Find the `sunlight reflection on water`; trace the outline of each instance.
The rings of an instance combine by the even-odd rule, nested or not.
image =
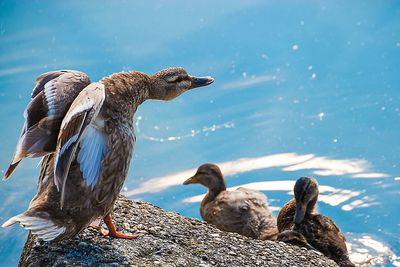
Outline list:
[[[350,255],[352,261],[360,266],[375,266],[379,265],[388,266],[400,266],[400,259],[388,246],[369,235],[358,235],[346,233],[347,243]]]
[[[268,155],[260,157],[248,158],[240,158],[235,160],[217,163],[224,175],[228,176],[251,171],[269,168],[281,167],[283,171],[294,171],[308,169],[314,169],[313,174],[322,176],[337,175],[349,175],[355,178],[370,178],[371,176],[382,177],[388,176],[383,173],[369,172],[370,165],[367,161],[358,159],[331,159],[327,157],[322,157],[311,154],[300,155],[295,153],[280,153],[278,154]],[[172,186],[180,185],[185,179],[195,173],[195,168],[168,175],[152,178],[138,185],[136,189],[125,192],[125,195],[132,196],[145,193],[162,191]]]

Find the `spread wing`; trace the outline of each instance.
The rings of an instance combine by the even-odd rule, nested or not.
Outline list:
[[[39,157],[55,151],[56,143],[62,119],[75,98],[83,88],[90,84],[90,80],[88,76],[82,72],[69,70],[63,70],[59,71],[48,72],[41,75],[36,79],[36,84],[33,90],[30,103],[27,106],[24,113],[25,122],[12,160],[7,170],[4,175],[3,179],[8,179],[22,159],[26,157]]]
[[[65,188],[69,170],[72,162],[76,159],[79,162],[81,171],[86,184],[94,188],[101,170],[101,162],[107,150],[107,139],[104,132],[104,122],[98,114],[103,104],[105,97],[105,92],[104,85],[100,83],[92,83],[83,90],[76,98],[69,109],[62,122],[57,142],[55,164],[54,182],[61,194],[61,207],[62,209],[65,196]]]

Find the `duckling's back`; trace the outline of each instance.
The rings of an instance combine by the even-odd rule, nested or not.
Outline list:
[[[219,194],[216,199],[205,206],[204,209],[205,220],[210,223],[215,225],[220,229],[225,231],[234,232],[253,238],[268,239],[275,239],[277,234],[276,221],[268,207],[268,204],[266,196],[260,192],[254,190],[243,188],[239,188],[234,191],[224,191]]]

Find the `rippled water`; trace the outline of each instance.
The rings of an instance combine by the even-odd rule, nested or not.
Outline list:
[[[192,175],[197,167],[204,162],[218,163],[226,175],[228,187],[244,186],[261,190],[266,194],[275,212],[290,199],[294,182],[299,176],[308,175],[316,177],[320,184],[319,211],[335,220],[346,234],[354,261],[368,265],[400,266],[400,215],[399,211],[400,189],[399,145],[400,129],[400,5],[395,1],[238,1],[204,1],[194,4],[185,1],[101,2],[0,1],[0,152],[0,170],[4,171],[12,155],[23,121],[22,112],[28,101],[35,77],[45,71],[56,69],[77,69],[87,72],[94,81],[113,72],[134,69],[152,73],[169,66],[183,66],[194,75],[212,75],[216,80],[212,86],[190,92],[171,102],[147,101],[138,111],[136,117],[137,143],[133,162],[123,192],[133,199],[142,199],[186,216],[199,217],[199,202],[206,189],[198,185],[182,186],[183,180]],[[24,162],[11,179],[0,186],[0,222],[26,209],[36,189],[38,158]],[[27,233],[16,226],[8,230],[0,229],[0,265],[16,265]]]

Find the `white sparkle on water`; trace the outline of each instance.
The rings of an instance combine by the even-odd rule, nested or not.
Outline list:
[[[319,120],[321,120],[322,121],[325,115],[324,112],[320,112],[318,115]]]
[[[292,46],[292,50],[296,51],[297,50],[299,49],[299,45],[295,44]]]
[[[312,80],[316,79],[317,76],[316,73],[312,73],[311,78]]]

